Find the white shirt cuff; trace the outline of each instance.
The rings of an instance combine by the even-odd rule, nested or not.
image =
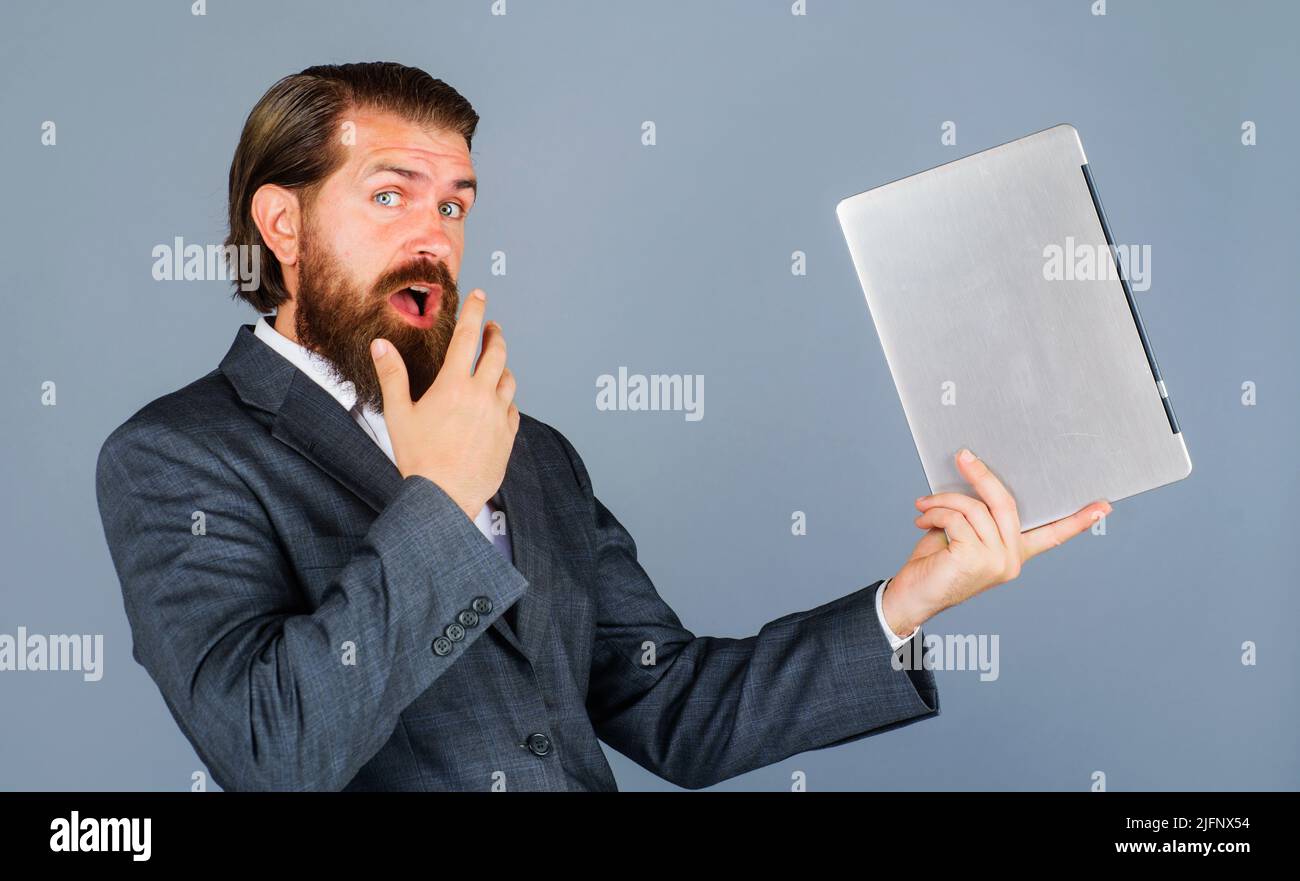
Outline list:
[[[909,641],[920,629],[919,625],[911,633],[904,637],[897,636],[888,625],[883,612],[883,594],[891,579],[885,579],[875,594],[875,607],[881,628],[889,640],[893,650],[897,650]]]

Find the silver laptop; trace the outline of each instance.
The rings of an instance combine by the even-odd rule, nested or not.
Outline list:
[[[1143,252],[1113,240],[1076,129],[1060,125],[844,199],[836,210],[932,493],[957,491],[975,494],[955,470],[954,455],[965,446],[981,457],[1013,493],[1026,530],[1071,514],[1095,499],[1118,500],[1187,477],[1191,461],[1122,265]]]

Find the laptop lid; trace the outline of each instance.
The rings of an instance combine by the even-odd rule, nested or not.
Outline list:
[[[836,211],[932,492],[973,492],[955,469],[954,456],[964,446],[978,454],[1013,493],[1026,530],[1071,514],[1097,498],[1112,502],[1187,477],[1192,465],[1133,296],[1099,201],[1078,133],[1071,125],[1060,125],[847,198],[839,203]]]

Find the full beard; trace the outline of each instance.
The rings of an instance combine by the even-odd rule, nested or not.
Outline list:
[[[294,329],[301,344],[329,361],[337,380],[352,383],[359,403],[381,413],[383,409],[383,395],[370,351],[371,341],[381,337],[391,343],[402,358],[408,375],[411,401],[418,400],[428,390],[441,368],[455,327],[459,296],[456,285],[444,263],[428,260],[409,264],[384,275],[366,292],[352,282],[343,266],[315,235],[308,234],[303,242]],[[431,293],[426,309],[438,308],[433,326],[425,329],[406,324],[389,304],[389,296],[396,288],[422,280],[434,281],[442,287],[440,306]]]

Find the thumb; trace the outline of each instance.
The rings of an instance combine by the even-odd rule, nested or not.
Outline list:
[[[402,413],[411,406],[408,376],[402,357],[391,343],[381,338],[372,341],[370,349],[382,393],[385,416]]]

